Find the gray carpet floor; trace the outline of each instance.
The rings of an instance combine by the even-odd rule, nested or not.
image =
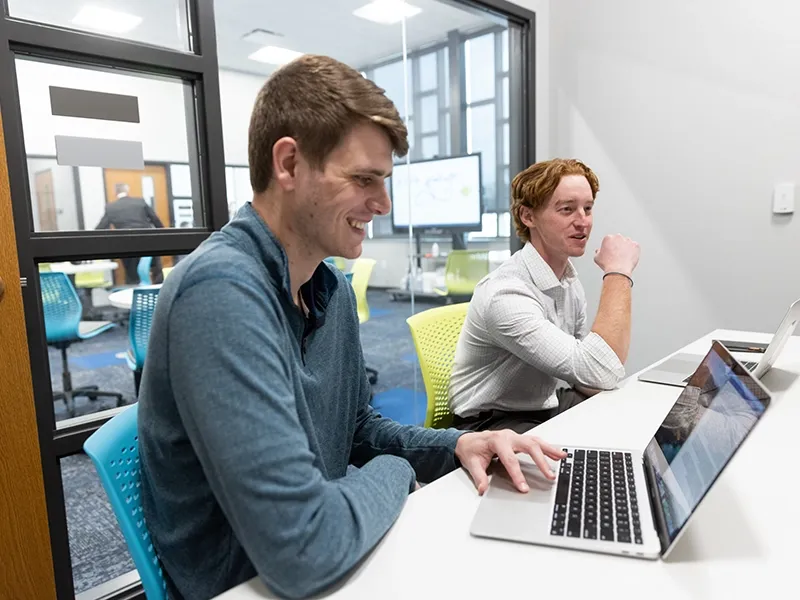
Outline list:
[[[79,593],[131,571],[134,567],[99,480],[88,457],[83,454],[62,459],[61,463],[75,592]],[[361,326],[362,344],[367,365],[379,370],[379,379],[373,389],[376,399],[395,390],[413,390],[416,381],[417,390],[424,395],[422,379],[415,359],[413,343],[405,319],[412,313],[408,302],[393,302],[385,292],[371,290],[368,296],[372,318]],[[121,355],[127,349],[127,333],[124,327],[118,327],[89,341],[76,344],[68,350],[74,386],[95,384],[103,389],[122,393],[128,403],[134,401],[133,375]],[[80,397],[75,404],[78,416],[115,407],[115,402],[109,399],[92,402]],[[61,365],[59,352],[50,349],[50,367],[53,390],[61,390]],[[63,402],[55,402],[56,420],[67,418]],[[419,413],[425,408],[415,406],[413,421],[420,422]],[[433,305],[417,303],[416,310],[421,311]]]

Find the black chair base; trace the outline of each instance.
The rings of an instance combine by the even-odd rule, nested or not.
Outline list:
[[[143,370],[134,370],[133,373],[134,377],[135,393],[137,398],[138,398],[141,381]]]
[[[375,385],[378,380],[378,371],[372,368],[367,366],[366,369],[368,380],[371,385]]]
[[[69,417],[75,417],[75,397],[85,396],[91,401],[95,401],[101,398],[116,398],[116,407],[126,406],[126,403],[122,394],[115,392],[98,390],[97,386],[85,386],[82,387],[55,393],[53,396],[54,400],[61,400],[65,403]]]

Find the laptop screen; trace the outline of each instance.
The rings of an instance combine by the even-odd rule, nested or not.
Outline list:
[[[769,395],[744,367],[734,360],[724,346],[714,341],[711,349],[693,375],[647,447],[646,454],[652,468],[654,491],[663,511],[668,545],[674,541],[690,516],[763,413],[769,402]]]

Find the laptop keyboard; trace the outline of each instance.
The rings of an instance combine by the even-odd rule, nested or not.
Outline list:
[[[551,535],[639,544],[643,543],[640,517],[631,453],[563,448],[569,455],[561,461],[551,527]]]

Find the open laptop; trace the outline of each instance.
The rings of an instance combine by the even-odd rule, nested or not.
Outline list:
[[[743,365],[752,372],[753,376],[760,379],[764,374],[770,370],[800,321],[800,300],[796,300],[789,308],[772,339],[757,362],[740,359]],[[689,378],[695,370],[700,362],[702,356],[686,353],[680,353],[645,371],[638,376],[639,381],[678,386],[685,386]],[[728,345],[729,350],[737,352],[739,346],[745,348],[749,345],[745,342],[735,342]],[[737,358],[743,356],[737,353]]]
[[[532,462],[526,461],[522,467],[531,490],[526,494],[518,492],[504,469],[498,468],[471,524],[471,535],[551,546],[653,559],[668,556],[702,500],[768,407],[771,394],[719,342],[715,341],[644,451],[633,449],[564,448],[569,457],[557,462],[557,482],[550,482]]]

